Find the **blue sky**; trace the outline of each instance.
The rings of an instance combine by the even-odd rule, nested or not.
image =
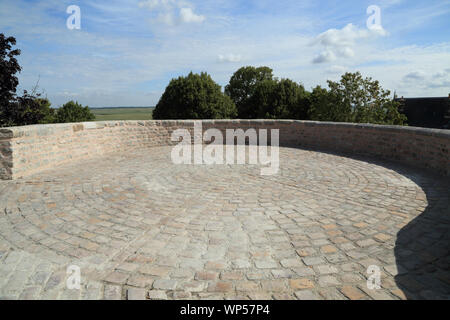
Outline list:
[[[196,1],[192,0],[118,0],[102,1],[50,0],[44,1],[0,0],[0,32],[17,38],[17,45],[22,51],[19,61],[24,69],[19,75],[20,89],[30,89],[39,78],[39,85],[55,107],[73,99],[93,107],[155,105],[171,78],[193,72],[207,71],[222,86],[226,85],[233,72],[245,65],[273,67],[276,77],[289,78],[301,83],[308,89],[318,84],[325,85],[327,79],[338,80],[343,72],[357,70],[380,81],[383,86],[401,96],[447,96],[450,92],[450,0],[409,1],[405,0],[335,1],[299,0],[291,1],[241,0]],[[65,12],[69,5],[78,5],[81,11],[81,30],[68,30],[66,20],[71,15]],[[381,28],[369,29],[365,23],[370,15],[366,11],[371,4],[381,8]]]

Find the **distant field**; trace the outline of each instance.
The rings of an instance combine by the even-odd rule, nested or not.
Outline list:
[[[152,120],[152,112],[155,107],[118,107],[116,108],[90,108],[91,112],[96,116],[96,121],[121,120]]]

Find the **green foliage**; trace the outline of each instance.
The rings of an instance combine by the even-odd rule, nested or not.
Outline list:
[[[17,43],[15,37],[6,37],[0,32],[0,127],[5,126],[14,126],[49,123],[54,122],[54,112],[48,99],[44,98],[40,98],[40,94],[36,94],[37,85],[31,93],[24,91],[22,96],[16,96],[16,89],[18,84],[18,80],[16,73],[22,70],[15,57],[20,55],[20,50],[11,48]]]
[[[9,104],[13,99],[15,95],[17,84],[18,86],[18,79],[16,73],[21,71],[21,68],[15,56],[20,55],[20,49],[12,49],[12,46],[16,44],[16,39],[13,37],[7,37],[2,33],[0,33],[0,108],[7,108]],[[2,115],[3,110],[0,109],[0,118]]]
[[[249,119],[256,118],[259,112],[252,101],[257,85],[266,80],[273,80],[273,70],[268,67],[257,67],[248,66],[246,67],[242,67],[233,74],[228,84],[225,88],[225,92],[234,102],[238,111],[238,117],[242,119]]]
[[[153,119],[215,119],[232,118],[237,115],[236,107],[231,99],[227,96],[223,94],[219,85],[215,83],[207,73],[195,74],[191,73],[186,77],[181,77],[171,80],[153,112]]]
[[[95,116],[90,110],[88,106],[83,107],[79,102],[69,101],[57,110],[56,115],[56,122],[60,123],[77,122],[91,121],[95,120]]]
[[[2,111],[1,126],[15,126],[50,123],[54,122],[54,111],[48,99],[44,98],[39,98],[39,95],[30,94],[24,90],[24,94],[8,104]]]
[[[2,33],[0,33],[0,127],[5,126],[14,125],[15,121],[13,113],[12,115],[14,106],[12,104],[14,97],[15,99],[16,88],[18,84],[18,80],[16,73],[20,72],[21,68],[17,61],[16,56],[20,55],[20,50],[16,49],[13,50],[12,46],[16,44],[16,39],[13,37],[7,37]]]
[[[258,83],[249,102],[252,109],[257,111],[256,118],[271,119],[306,119],[309,105],[308,95],[303,86],[289,79],[274,80],[265,80]]]
[[[71,101],[65,104],[57,110],[51,108],[51,104],[48,99],[39,97],[39,95],[29,94],[25,90],[23,96],[18,97],[8,105],[8,108],[4,108],[2,116],[2,126],[17,126],[37,124],[76,122],[90,121],[95,120],[95,116],[88,107],[84,107],[76,102]]]
[[[379,82],[369,77],[363,78],[359,72],[354,73],[345,73],[339,82],[328,81],[329,91],[320,87],[316,87],[311,94],[311,106],[309,112],[311,120],[345,122],[384,124],[404,125],[406,121],[406,117],[398,111],[399,104],[388,97],[391,91],[382,89]]]
[[[308,112],[310,120],[343,122],[348,121],[348,116],[351,112],[351,108],[350,108],[344,104],[340,104],[338,97],[330,93],[327,89],[326,89],[319,86],[315,87],[310,95],[310,107]]]

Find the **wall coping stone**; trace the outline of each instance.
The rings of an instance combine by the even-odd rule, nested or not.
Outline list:
[[[249,120],[245,119],[229,119],[211,120],[200,120],[206,124],[222,124],[226,123],[239,124],[290,124],[299,123],[308,126],[317,126],[351,128],[356,128],[364,130],[376,130],[392,132],[401,132],[414,133],[419,135],[443,137],[444,138],[450,138],[450,130],[403,126],[354,123],[336,122],[328,122],[297,120],[274,120],[270,119],[266,120],[262,119]],[[89,122],[73,123],[51,124],[43,124],[12,127],[6,127],[0,128],[0,138],[14,138],[22,136],[29,132],[38,132],[42,134],[55,129],[70,129],[75,125],[83,125],[83,129],[98,129],[106,127],[113,127],[123,125],[133,125],[160,124],[169,126],[180,125],[193,125],[196,120],[126,120],[122,121],[109,121]]]
[[[185,120],[134,120],[47,124],[0,128],[0,143],[11,145],[12,158],[4,151],[3,159],[0,153],[0,171],[4,174],[0,178],[5,178],[4,172],[9,172],[9,168],[13,168],[12,176],[30,170],[41,170],[41,163],[51,163],[58,164],[72,161],[72,154],[62,155],[67,150],[81,156],[92,157],[122,150],[132,150],[146,146],[152,146],[170,144],[170,131],[177,127],[192,128],[196,121],[201,121],[205,128],[217,126],[225,130],[228,123],[231,129],[241,126],[244,130],[252,127],[274,129],[279,125],[280,130],[286,130],[287,134],[284,138],[284,146],[315,147],[319,149],[341,151],[346,153],[365,154],[410,164],[423,168],[430,168],[450,175],[450,130],[388,125],[279,119],[216,119],[198,120],[189,119]],[[93,146],[96,139],[107,140],[109,144],[103,147],[103,141],[97,146]],[[78,142],[83,145],[79,148],[93,147],[91,151],[77,150]],[[49,151],[43,156],[39,152],[42,146]],[[60,163],[52,156],[63,159]],[[383,139],[377,139],[377,133],[381,135]],[[391,133],[392,140],[386,139]],[[325,136],[328,131],[332,137]],[[127,137],[118,139],[123,134]],[[163,128],[162,132],[157,130]],[[372,142],[373,146],[367,144]],[[48,137],[42,140],[38,139]]]

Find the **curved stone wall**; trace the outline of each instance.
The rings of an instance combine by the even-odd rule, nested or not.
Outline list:
[[[194,120],[169,120],[157,121],[117,121],[40,125],[4,128],[0,128],[0,179],[21,178],[42,170],[71,162],[98,157],[113,153],[127,153],[139,149],[177,143],[171,141],[171,133],[176,129],[185,128],[193,132]],[[202,120],[203,131],[215,127],[220,130],[241,128],[245,130],[249,128],[262,129],[280,129],[280,146],[315,148],[319,150],[340,152],[373,156],[378,158],[396,161],[422,168],[431,169],[441,174],[450,175],[450,130],[443,130],[394,126],[285,120]]]

